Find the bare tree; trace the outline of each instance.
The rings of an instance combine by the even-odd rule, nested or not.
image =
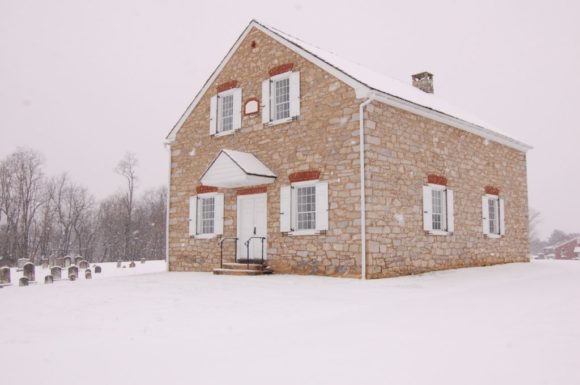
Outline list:
[[[124,259],[133,259],[134,255],[131,248],[133,239],[133,231],[132,227],[133,223],[134,196],[137,180],[136,169],[138,162],[136,156],[128,151],[123,158],[118,164],[115,171],[125,179],[126,185],[126,189],[123,196],[123,201],[126,217],[125,215],[124,234]]]

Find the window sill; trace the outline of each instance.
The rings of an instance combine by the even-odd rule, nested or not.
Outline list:
[[[291,122],[298,119],[298,117],[288,117],[290,118],[286,118],[268,122],[269,123],[265,123],[264,126],[273,126],[277,125]]]
[[[220,137],[229,135],[233,134],[238,130],[233,129],[231,130],[225,131],[217,133],[212,136],[216,137]]]
[[[289,237],[290,236],[301,236],[316,235],[320,235],[322,231],[318,230],[296,230],[298,231],[294,231],[288,232]]]
[[[217,237],[219,235],[217,234],[214,233],[210,234],[198,234],[194,236],[190,236],[190,238],[195,239],[212,239]]]
[[[483,235],[487,238],[495,239],[499,239],[502,238],[502,235],[498,234],[485,234]]]
[[[447,231],[439,230],[430,230],[432,231],[428,231],[425,233],[429,235],[442,236],[446,236],[454,234],[452,233]]]

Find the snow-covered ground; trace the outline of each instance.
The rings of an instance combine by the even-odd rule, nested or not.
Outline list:
[[[14,286],[0,289],[0,384],[325,384],[527,384],[580,384],[580,261],[535,261],[530,263],[438,272],[415,276],[362,282],[350,279],[277,275],[253,277],[214,276],[206,273],[165,273],[164,262],[148,262],[133,269],[117,269],[112,265],[104,265],[104,273],[90,281],[58,282],[53,285]]]

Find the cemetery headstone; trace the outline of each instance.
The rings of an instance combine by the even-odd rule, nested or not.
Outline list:
[[[45,260],[42,260],[42,267],[43,269],[47,269],[49,266],[49,261],[47,259],[43,259]]]
[[[67,268],[72,265],[72,261],[71,257],[67,256],[65,257],[64,258],[64,265],[63,267]]]
[[[85,279],[92,279],[92,274],[90,269],[86,269],[88,270],[85,270]]]
[[[101,273],[101,266],[95,265],[94,268],[94,272],[97,273]]]
[[[136,265],[134,261],[131,261],[129,265],[129,268],[134,268]]]
[[[28,258],[19,258],[17,262],[18,269],[23,269],[24,265],[30,262],[30,259]]]
[[[75,265],[71,265],[68,269],[68,273],[69,279],[73,280],[75,280],[70,277],[74,276],[75,278],[78,277],[79,271],[78,267]]]
[[[44,279],[44,283],[47,284],[51,284],[55,281],[54,280],[52,275],[46,275]]]
[[[11,277],[10,268],[6,266],[0,268],[0,285],[12,284],[11,283]]]
[[[117,268],[121,268],[122,266],[122,261],[118,260],[120,261],[117,261],[117,265],[116,266]]]
[[[64,262],[64,258],[62,257],[58,257],[60,258],[55,258],[55,266],[57,266],[63,268],[65,267]]]
[[[69,280],[71,281],[75,281],[76,279],[76,275],[72,274],[73,275],[69,275]]]
[[[81,269],[87,269],[88,267],[88,261],[84,260],[80,260],[78,263],[78,267]]]
[[[28,286],[29,282],[29,280],[25,277],[21,277],[19,280],[19,286]]]
[[[51,277],[52,275],[54,281],[54,279],[58,280],[62,279],[62,268],[59,266],[53,266],[51,269]]]
[[[26,263],[23,267],[23,276],[27,278],[29,282],[34,282],[35,280],[35,268],[34,264],[29,262],[30,263]]]

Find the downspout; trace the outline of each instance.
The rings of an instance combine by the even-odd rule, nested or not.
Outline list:
[[[360,207],[361,217],[360,221],[361,227],[361,279],[366,280],[366,203],[365,180],[365,154],[364,131],[364,109],[368,104],[374,100],[374,96],[371,95],[363,102],[359,105],[359,133],[360,167]]]
[[[165,142],[165,147],[168,151],[168,174],[167,191],[166,214],[166,241],[165,249],[166,268],[169,272],[169,226],[170,210],[171,176],[171,161],[172,163],[171,154],[171,142]]]

